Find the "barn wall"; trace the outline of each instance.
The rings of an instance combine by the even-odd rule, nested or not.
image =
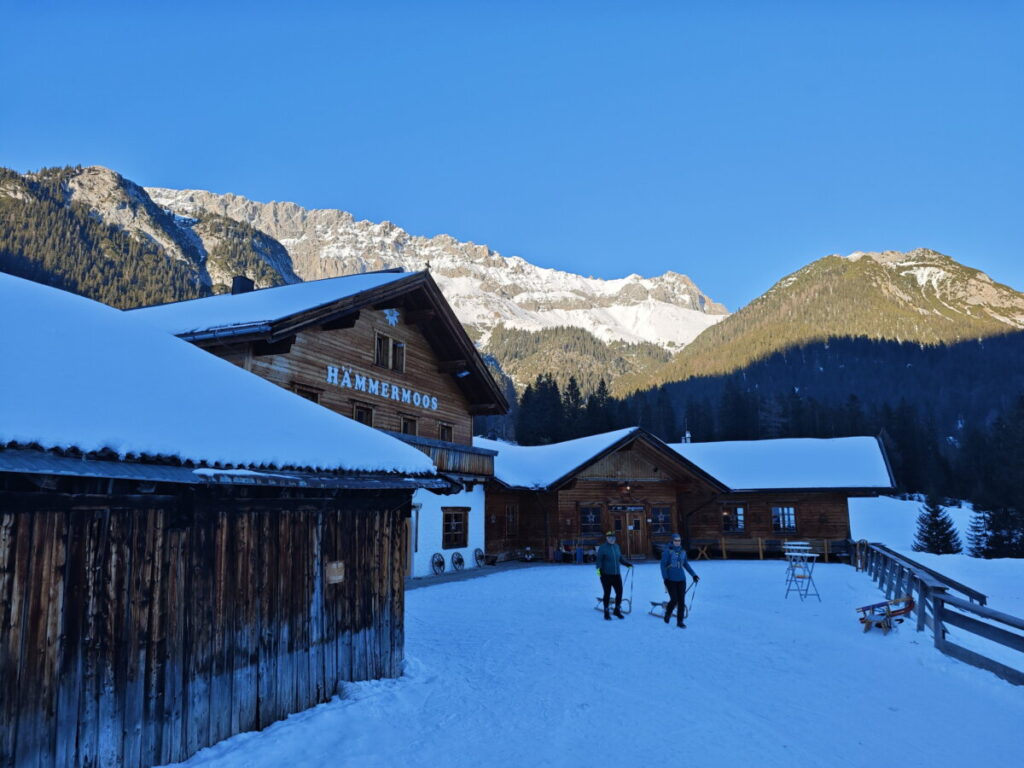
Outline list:
[[[337,499],[223,498],[176,496],[120,497],[0,491],[0,767],[147,766],[183,760],[200,749],[242,731],[257,729],[334,696],[340,681],[396,676],[403,656],[404,512],[409,493],[349,493]],[[327,563],[344,562],[344,581],[327,584]]]

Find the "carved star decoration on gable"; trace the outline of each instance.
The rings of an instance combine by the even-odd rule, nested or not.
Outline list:
[[[399,319],[399,310],[395,309],[385,309],[383,311],[386,318],[389,326],[397,326]]]

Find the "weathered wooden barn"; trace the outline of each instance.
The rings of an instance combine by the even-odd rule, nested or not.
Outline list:
[[[554,559],[585,557],[602,541],[604,531],[615,530],[624,554],[637,559],[649,556],[676,531],[681,532],[695,554],[729,556],[730,552],[762,556],[781,549],[782,540],[801,538],[830,542],[849,538],[848,497],[890,491],[894,485],[881,443],[874,438],[806,439],[668,445],[640,428],[631,428],[546,446],[519,446],[477,438],[476,445],[497,451],[495,475],[487,494],[487,538],[492,554],[529,551]]]
[[[340,682],[397,675],[403,658],[406,521],[415,489],[450,487],[421,452],[379,432],[336,416],[116,310],[46,287],[0,274],[0,320],[11,332],[0,343],[7,366],[0,387],[0,767],[139,767],[178,761],[226,737],[267,724],[334,696]]]
[[[473,415],[505,413],[507,400],[429,273],[392,271],[348,276],[253,291],[251,283],[240,278],[231,294],[140,309],[129,313],[328,409],[393,435],[430,456],[438,470],[462,487],[459,493],[442,496],[426,490],[415,493],[408,531],[410,575],[419,576],[433,572],[438,562],[444,569],[478,565],[474,553],[484,549],[484,483],[493,477],[493,451],[472,446]]]

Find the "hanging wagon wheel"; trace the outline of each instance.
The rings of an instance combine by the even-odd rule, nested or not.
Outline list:
[[[445,561],[443,555],[439,553],[433,553],[431,560],[432,571],[436,574],[440,574],[444,572],[445,568]]]
[[[483,565],[485,560],[485,556],[484,551],[480,548],[476,548],[474,551],[474,556],[476,564],[479,567]]]
[[[457,571],[461,571],[464,567],[464,561],[463,557],[460,552],[456,552],[452,554],[451,560],[453,568]]]

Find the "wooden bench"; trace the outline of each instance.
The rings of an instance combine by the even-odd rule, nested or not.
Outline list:
[[[734,554],[758,554],[759,560],[764,558],[763,540],[761,537],[753,538],[731,537],[723,536],[720,543],[722,558],[727,559],[730,552]]]
[[[879,627],[885,635],[892,629],[894,622],[899,623],[903,621],[903,617],[911,613],[915,604],[912,596],[906,595],[896,599],[860,607],[856,609],[861,614],[859,620],[864,626],[862,631],[867,632],[873,627]]]

